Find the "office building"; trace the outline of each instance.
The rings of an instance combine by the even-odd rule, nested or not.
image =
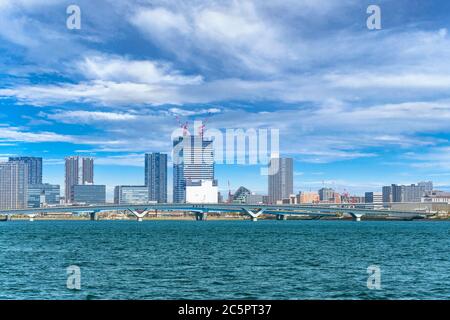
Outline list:
[[[243,204],[247,202],[247,198],[251,193],[252,192],[248,189],[242,186],[240,187],[239,187],[233,195],[232,202],[235,203],[239,203]]]
[[[382,194],[383,202],[403,202],[401,203],[410,202],[421,202],[422,197],[424,197],[426,193],[426,188],[431,186],[419,185],[412,184],[410,185],[399,185],[393,184],[390,186],[385,186],[382,190]],[[385,201],[389,199],[391,201]]]
[[[147,186],[116,186],[114,190],[114,204],[145,204],[149,202],[149,194]]]
[[[290,195],[293,194],[293,158],[272,158],[269,163],[268,186],[268,192],[269,202],[274,204],[284,199],[289,199]]]
[[[334,202],[335,195],[335,191],[331,188],[321,188],[318,193],[319,193],[319,197],[320,201],[329,202]]]
[[[159,203],[167,203],[167,154],[155,153],[145,154],[145,184],[148,188],[148,199],[151,201],[155,201]]]
[[[28,179],[28,165],[20,161],[12,161],[8,162],[0,163],[0,209],[22,209],[27,207]]]
[[[28,169],[28,184],[42,184],[42,158],[38,157],[9,157],[9,161],[19,161],[23,162],[27,165]]]
[[[218,203],[218,190],[217,181],[213,180],[186,180],[186,203],[191,203],[214,204]]]
[[[72,203],[79,204],[89,204],[87,205],[96,204],[104,204],[106,201],[106,185],[85,185],[74,185],[72,188],[72,193],[71,195]]]
[[[66,203],[70,203],[74,202],[73,195],[73,187],[76,185],[86,185],[94,183],[94,162],[93,158],[83,158],[75,156],[65,158],[65,195]]]
[[[371,209],[381,209],[383,206],[383,196],[382,192],[366,192],[365,195],[365,203],[369,204]]]
[[[28,186],[28,208],[37,208],[55,205],[60,205],[60,185],[44,184],[35,184]]]
[[[264,204],[264,203],[266,196],[254,193],[250,193],[252,194],[247,195],[245,204],[254,205],[260,204]]]
[[[173,154],[172,158],[173,162],[173,203],[184,203],[186,200],[186,187],[189,180],[196,182],[195,181],[203,180],[214,181],[214,162],[213,141],[204,139],[202,136],[198,135],[193,136],[188,135],[176,138],[173,143]]]

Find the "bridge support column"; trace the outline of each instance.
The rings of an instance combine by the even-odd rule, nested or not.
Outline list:
[[[358,213],[350,213],[351,217],[352,215],[353,221],[360,222],[362,217],[364,216],[364,214]]]
[[[136,216],[138,222],[142,222],[144,217],[148,214],[149,210],[146,209],[141,212],[136,211],[138,210],[128,209],[132,214]]]
[[[246,214],[250,216],[252,221],[255,222],[257,221],[259,216],[264,213],[264,209],[260,209],[259,211],[255,212],[250,210],[246,208],[242,208],[242,211]]]
[[[93,211],[95,212],[91,212],[89,213],[90,217],[90,220],[93,221],[97,221],[99,220],[98,213],[97,211]]]
[[[195,215],[196,221],[206,221],[207,219],[207,213],[205,212],[195,212]]]

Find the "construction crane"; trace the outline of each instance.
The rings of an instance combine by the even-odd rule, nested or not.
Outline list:
[[[183,123],[180,119],[181,118],[177,115],[176,114],[176,119],[178,123],[179,127],[183,129],[183,136],[189,135],[188,134],[188,123],[187,121]]]
[[[206,125],[209,120],[211,116],[211,112],[209,112],[207,116],[202,122],[201,126],[199,126],[198,131],[199,136],[203,137],[205,131]]]

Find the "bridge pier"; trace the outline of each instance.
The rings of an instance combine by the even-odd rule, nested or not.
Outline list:
[[[287,215],[276,215],[276,220],[286,221],[287,219]]]
[[[149,210],[146,209],[141,212],[136,211],[138,210],[128,209],[132,214],[136,216],[138,222],[142,222],[144,217],[148,214]]]
[[[95,212],[91,212],[89,213],[90,217],[90,220],[93,221],[97,221],[99,220],[98,213],[97,211],[93,211]]]
[[[252,221],[255,222],[257,221],[259,216],[264,213],[264,209],[260,209],[259,211],[255,212],[252,211],[246,208],[242,208],[242,211],[246,214],[250,216]]]
[[[207,219],[207,213],[205,212],[195,212],[195,215],[196,221],[206,221]]]
[[[349,214],[352,216],[353,220],[353,221],[360,222],[362,217],[364,216],[364,214],[358,213],[354,213],[350,212]]]

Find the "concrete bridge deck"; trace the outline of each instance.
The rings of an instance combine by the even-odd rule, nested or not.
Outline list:
[[[354,204],[331,204],[309,205],[258,205],[236,204],[125,204],[121,205],[113,204],[102,204],[100,205],[70,206],[64,206],[41,208],[35,208],[8,210],[0,210],[0,215],[28,215],[32,219],[39,214],[60,213],[87,213],[91,214],[91,218],[100,212],[115,211],[128,211],[132,213],[140,220],[151,211],[165,212],[180,211],[196,213],[197,220],[205,220],[207,213],[241,213],[250,216],[255,222],[261,214],[269,215],[274,215],[283,220],[286,216],[300,215],[317,217],[336,216],[340,214],[348,214],[355,220],[359,221],[364,216],[407,218],[423,218],[429,214],[413,211],[399,211],[375,209],[370,209],[358,207]]]

